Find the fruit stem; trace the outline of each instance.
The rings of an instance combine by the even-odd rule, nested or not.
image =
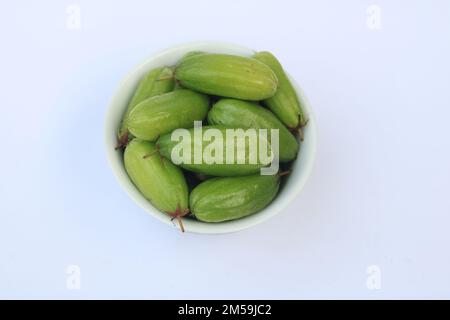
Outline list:
[[[285,176],[290,174],[292,172],[288,170],[286,171],[282,171],[277,174],[279,177]]]
[[[160,146],[156,145],[156,150],[153,151],[144,155],[144,156],[141,158],[146,159],[152,156],[157,153],[159,153],[159,147]]]
[[[169,76],[165,76],[157,78],[156,81],[160,81],[173,79],[174,77],[174,75],[173,74]]]
[[[128,131],[126,132],[125,132],[119,136],[117,146],[116,144],[115,150],[121,149],[125,148],[129,141],[128,140],[129,135]]]
[[[177,219],[178,222],[181,230],[184,234],[185,231],[184,226],[181,219],[191,211],[187,208],[183,211],[182,212],[179,206],[177,206],[176,210],[173,212],[167,212],[168,215],[172,217],[171,222],[173,219]]]
[[[154,150],[154,151],[144,155],[144,156],[141,158],[146,159],[159,152],[159,150]]]
[[[183,225],[181,216],[177,216],[176,218],[177,218],[180,228],[183,233],[185,232],[184,226]]]
[[[297,130],[298,133],[301,141],[304,141],[304,135],[303,131],[301,127],[298,127]]]
[[[205,181],[207,178],[207,176],[203,174],[199,173],[195,173],[195,177],[199,180],[201,181]]]
[[[300,127],[306,127],[307,123],[308,125],[309,119],[310,118],[306,119],[305,119],[303,116],[300,121]]]
[[[304,133],[302,129],[308,124],[309,120],[310,119],[305,119],[305,117],[301,114],[299,117],[299,122],[297,127],[295,128],[298,133],[299,137],[301,141],[304,141]]]

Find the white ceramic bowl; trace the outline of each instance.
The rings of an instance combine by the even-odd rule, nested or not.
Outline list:
[[[248,56],[254,55],[255,51],[250,49],[229,43],[208,42],[195,42],[176,46],[154,54],[132,70],[119,85],[112,99],[106,114],[105,129],[105,141],[107,157],[113,172],[119,183],[131,198],[148,213],[159,220],[173,227],[179,227],[166,215],[158,210],[147,200],[142,195],[133,184],[125,171],[122,152],[114,150],[117,142],[116,134],[123,114],[140,78],[151,69],[162,66],[173,65],[186,53],[192,51],[203,51],[213,53],[221,53]],[[233,221],[218,223],[207,223],[185,218],[183,222],[186,232],[217,234],[233,232],[248,228],[258,224],[281,212],[301,191],[312,170],[316,149],[316,123],[309,103],[302,90],[295,81],[291,78],[293,84],[297,91],[301,103],[309,119],[308,124],[304,130],[305,140],[301,143],[300,154],[293,164],[291,173],[280,192],[270,205],[258,213]]]

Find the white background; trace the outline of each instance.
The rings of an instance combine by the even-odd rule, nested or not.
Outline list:
[[[450,298],[450,2],[446,1],[212,1],[75,1],[5,1],[0,7],[0,35],[2,40],[0,66],[1,133],[0,188],[0,298]],[[182,234],[147,215],[131,201],[116,182],[107,164],[103,142],[103,122],[108,103],[119,82],[129,70],[154,52],[176,44],[199,40],[225,41],[275,53],[289,71],[302,85],[313,106],[318,121],[319,143],[315,169],[303,192],[284,212],[264,224],[239,233],[220,236]],[[78,5],[81,11],[81,29],[68,29],[66,8],[71,4]],[[78,265],[81,271],[81,289],[72,291],[66,285],[69,265]],[[381,288],[372,291],[367,285],[367,268],[375,264],[381,271]],[[367,7],[375,3],[381,10],[381,29],[369,28]]]

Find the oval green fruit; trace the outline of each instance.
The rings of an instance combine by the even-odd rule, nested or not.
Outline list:
[[[151,97],[172,91],[176,82],[173,78],[173,70],[167,67],[153,69],[149,72],[141,79],[133,96],[124,114],[118,134],[120,143],[125,145],[129,138],[128,123],[129,114],[137,104]]]
[[[199,128],[192,128],[183,132],[179,131],[164,135],[157,140],[156,144],[160,153],[171,161],[187,170],[206,175],[219,176],[240,176],[258,173],[260,169],[268,165],[268,159],[261,159],[258,150],[257,145],[263,143],[267,145],[267,151],[266,156],[270,151],[270,145],[267,140],[262,137],[256,144],[249,143],[248,134],[246,130],[241,128],[237,129],[229,128],[222,126],[206,126],[201,128],[201,132],[198,136],[196,133]],[[208,134],[211,139],[204,139]],[[245,143],[238,143],[239,138]],[[175,133],[181,134],[175,137]],[[218,134],[219,138],[214,137]],[[241,159],[240,163],[237,159]]]
[[[161,135],[168,133],[177,128],[191,128],[195,120],[202,120],[206,117],[209,106],[209,101],[207,96],[185,89],[180,89],[175,91],[150,98],[137,105],[130,113],[128,126],[131,133],[135,136],[144,140],[150,141],[154,141]]]
[[[232,99],[222,99],[213,105],[207,116],[209,125],[223,125],[228,127],[239,128],[272,129],[277,129],[279,136],[279,157],[280,161],[285,162],[295,159],[299,149],[299,144],[294,136],[278,119],[275,115],[265,108],[255,103]]]
[[[284,124],[290,128],[302,127],[306,125],[307,121],[306,115],[301,107],[296,91],[282,67],[280,63],[272,53],[268,52],[259,52],[254,55],[254,58],[269,66],[275,73],[278,79],[278,88],[276,93],[274,96],[264,100],[263,103],[269,107],[279,118]]]
[[[253,176],[237,177],[215,178],[206,181],[198,185],[190,194],[190,209],[194,216],[199,220],[206,222],[220,222],[237,219],[244,217],[257,212],[267,206],[273,200],[277,193],[279,188],[279,177],[276,175],[271,176],[251,175]]]
[[[126,171],[134,184],[143,195],[147,199],[158,209],[179,220],[182,231],[184,230],[180,219],[189,212],[188,205],[188,189],[186,181],[181,169],[159,155],[154,143],[149,142],[138,139],[133,139],[127,146],[124,153],[124,162]]]
[[[229,97],[246,100],[261,100],[266,99],[274,95],[276,91],[278,80],[275,74],[269,67],[255,59],[246,57],[222,54],[193,54],[183,59],[175,69],[175,77],[183,87],[208,94]]]

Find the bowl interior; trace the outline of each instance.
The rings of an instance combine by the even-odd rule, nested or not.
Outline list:
[[[175,65],[183,55],[191,51],[204,51],[212,53],[220,53],[250,56],[254,54],[253,50],[232,44],[212,42],[202,42],[176,46],[153,55],[131,71],[120,84],[115,93],[106,114],[105,133],[105,141],[107,156],[111,167],[119,183],[133,200],[148,213],[167,224],[178,227],[169,217],[155,208],[137,189],[128,177],[124,166],[122,152],[115,150],[117,139],[116,134],[126,107],[140,79],[150,70],[157,67]],[[292,83],[297,91],[300,101],[309,119],[308,125],[304,129],[305,140],[301,142],[299,155],[292,165],[291,173],[277,196],[269,206],[257,213],[237,220],[219,223],[206,223],[190,219],[183,219],[184,228],[187,232],[206,233],[212,234],[234,232],[247,228],[260,223],[283,210],[298,194],[303,187],[312,169],[315,155],[316,143],[316,125],[310,105],[303,92],[295,80],[291,78]]]

